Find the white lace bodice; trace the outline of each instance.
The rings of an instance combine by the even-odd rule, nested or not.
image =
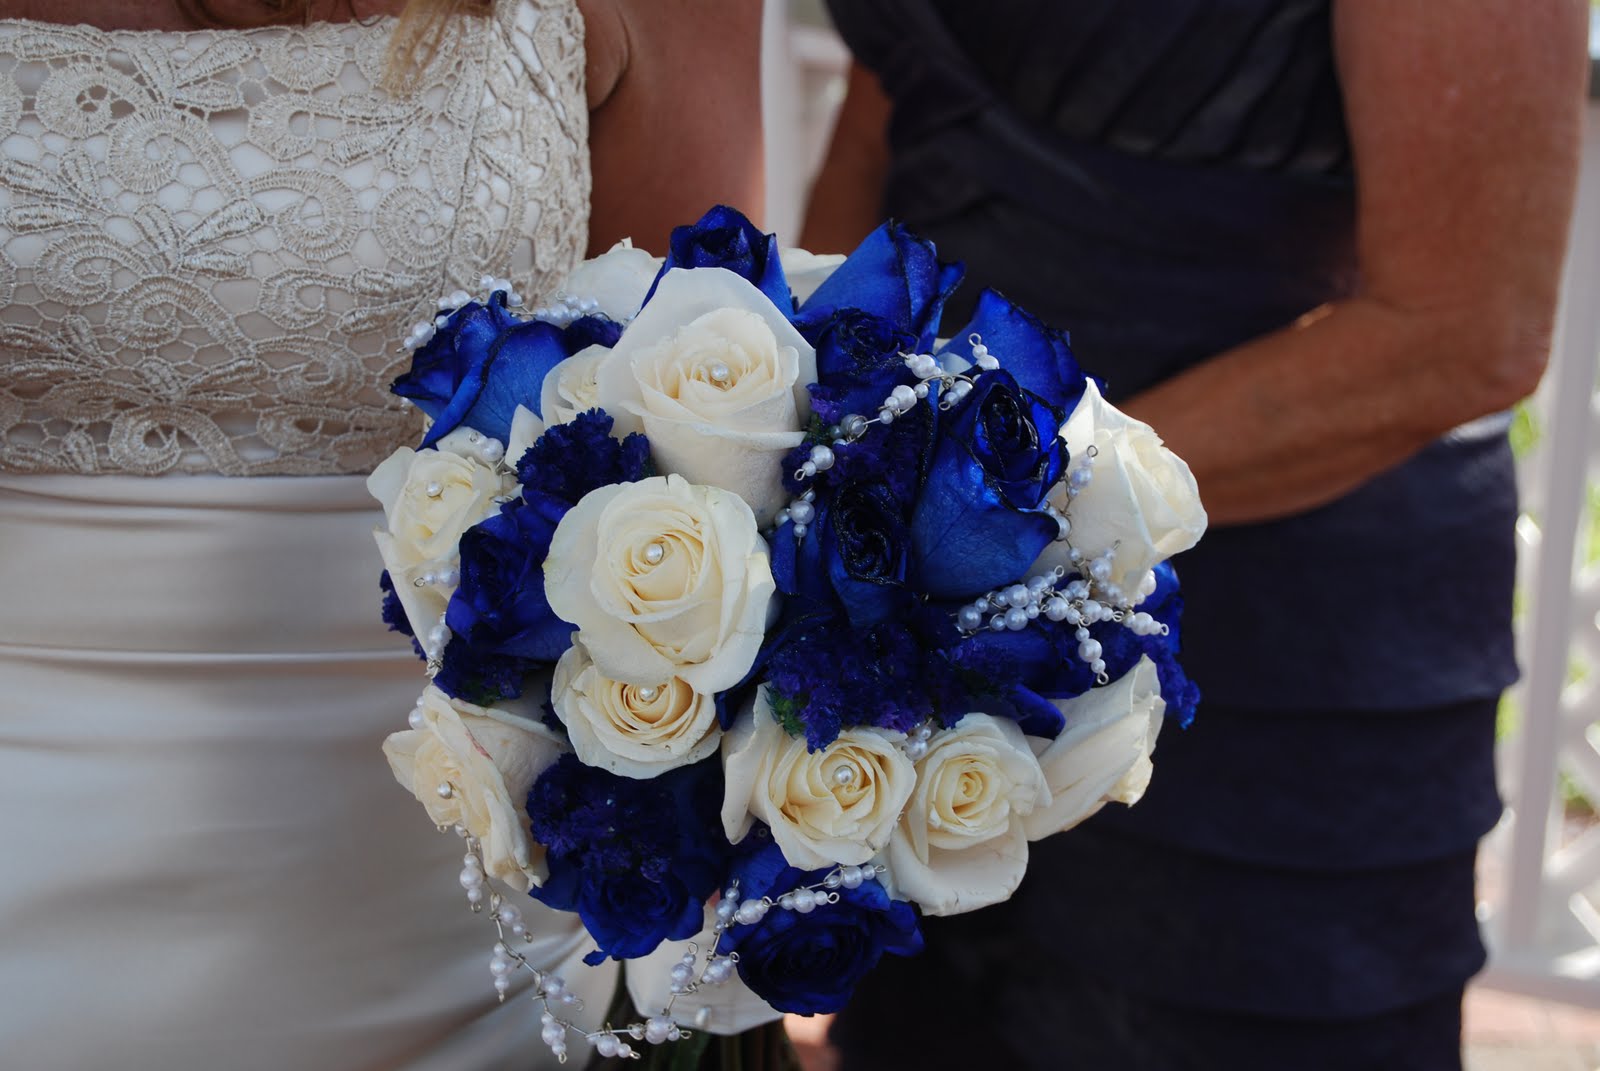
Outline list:
[[[332,474],[367,471],[417,429],[385,388],[407,361],[398,344],[441,295],[492,273],[514,279],[531,298],[549,292],[581,257],[586,243],[589,184],[581,18],[571,0],[497,0],[493,16],[462,18],[413,91],[397,97],[377,87],[393,19],[244,31],[112,32],[15,20],[0,22],[0,472]]]

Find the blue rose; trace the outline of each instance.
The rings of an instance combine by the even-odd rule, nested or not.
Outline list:
[[[674,268],[718,267],[734,272],[754,285],[786,315],[792,311],[793,302],[783,270],[776,236],[765,234],[737,210],[724,206],[715,206],[693,225],[674,228],[669,240],[669,251],[657,280]],[[656,289],[653,283],[646,304]]]
[[[1049,327],[993,290],[984,290],[979,297],[970,321],[956,333],[942,352],[972,359],[971,335],[977,334],[986,348],[1021,387],[1043,398],[1064,412],[1072,412],[1082,394],[1086,378],[1074,356],[1066,333]]]
[[[1061,478],[1068,456],[1057,434],[1062,414],[1030,392],[1022,390],[1005,370],[981,373],[968,397],[941,419],[930,466],[910,522],[917,586],[938,598],[960,598],[1017,581],[1058,534],[1058,523],[1043,509],[1046,492]]]
[[[748,987],[777,1010],[797,1014],[835,1013],[846,1004],[857,983],[886,955],[912,955],[921,951],[923,942],[914,908],[908,903],[892,901],[880,883],[868,880],[855,889],[837,889],[838,903],[820,905],[806,915],[773,907],[757,924],[733,926],[724,940],[724,951],[738,951],[738,973]],[[744,899],[768,896],[774,899],[799,887],[821,884],[823,871],[802,871],[789,865],[775,844],[769,842],[737,862],[734,871]]]
[[[520,695],[524,676],[536,663],[556,661],[570,645],[573,626],[557,618],[545,597],[543,565],[555,529],[567,505],[543,496],[508,502],[500,512],[466,531],[459,542],[461,580],[447,607],[446,624],[452,633],[434,683],[450,695],[480,704]]]
[[[840,309],[855,308],[882,318],[916,339],[918,352],[929,352],[934,344],[945,302],[962,279],[962,267],[939,263],[933,244],[915,236],[901,224],[891,221],[874,230],[833,272],[803,304],[798,319],[803,333],[820,325]]]
[[[391,384],[392,393],[412,401],[433,420],[421,446],[429,447],[462,425],[506,442],[517,406],[523,406],[540,415],[540,396],[545,375],[558,363],[590,343],[608,338],[615,342],[617,326],[587,317],[564,329],[545,322],[521,320],[506,308],[504,292],[497,291],[486,304],[471,302],[452,313],[427,344],[415,352],[410,369]]]
[[[644,780],[634,780],[585,765],[569,753],[542,773],[530,791],[527,807],[533,839],[547,846],[548,879],[530,894],[552,908],[577,912],[599,948],[585,960],[595,965],[608,956],[621,959],[645,956],[665,940],[689,939],[702,929],[705,903],[724,881],[731,849],[721,831],[722,779],[720,761],[715,758]]]
[[[915,350],[917,338],[887,319],[856,309],[837,310],[806,336],[816,348],[818,383],[810,387],[814,411],[823,419],[835,423],[847,413],[874,415],[896,385],[916,383],[902,356]]]
[[[910,552],[909,530],[903,507],[880,482],[850,481],[818,500],[815,517],[804,540],[795,540],[791,524],[773,538],[772,570],[781,592],[841,606],[852,625],[865,628],[896,616],[912,597],[906,586]]]

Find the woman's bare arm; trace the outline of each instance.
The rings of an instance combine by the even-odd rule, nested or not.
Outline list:
[[[593,181],[590,250],[598,253],[624,236],[653,251],[663,252],[671,227],[694,221],[716,203],[728,204],[759,220],[763,209],[764,186],[759,67],[762,5],[754,0],[581,0],[588,30],[588,65]]]
[[[1360,292],[1286,328],[1210,360],[1128,401],[1127,410],[1153,425],[1193,468],[1213,523],[1240,523],[1286,515],[1324,504],[1405,458],[1460,423],[1508,407],[1535,389],[1547,359],[1577,165],[1585,78],[1587,5],[1577,0],[1345,0],[1335,6],[1336,46],[1358,179]]]

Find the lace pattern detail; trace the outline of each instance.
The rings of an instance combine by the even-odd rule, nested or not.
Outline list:
[[[116,32],[0,19],[0,332],[0,472],[332,474],[366,472],[418,429],[385,388],[407,361],[398,343],[443,292],[473,287],[485,271],[513,278],[532,298],[551,291],[581,257],[586,244],[589,185],[582,24],[572,0],[500,0],[491,16],[465,18],[408,94],[390,95],[377,88],[393,20],[251,31]]]

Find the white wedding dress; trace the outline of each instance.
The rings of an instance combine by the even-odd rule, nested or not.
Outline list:
[[[583,254],[589,178],[581,22],[572,0],[499,0],[492,17],[463,18],[412,93],[392,96],[377,87],[392,20],[255,31],[117,32],[0,20],[0,711],[0,1065],[12,1071],[475,1071],[549,1063],[530,1001],[496,1006],[488,966],[494,928],[468,912],[456,879],[462,851],[391,778],[379,743],[404,721],[425,679],[405,640],[378,624],[376,510],[362,476],[419,428],[384,390],[406,361],[397,344],[437,297],[490,272],[511,277],[533,298],[549,292]],[[532,954],[584,988],[591,1019],[603,1013],[615,974],[575,966],[587,946],[571,915],[553,916],[529,902],[525,913],[543,936]]]

